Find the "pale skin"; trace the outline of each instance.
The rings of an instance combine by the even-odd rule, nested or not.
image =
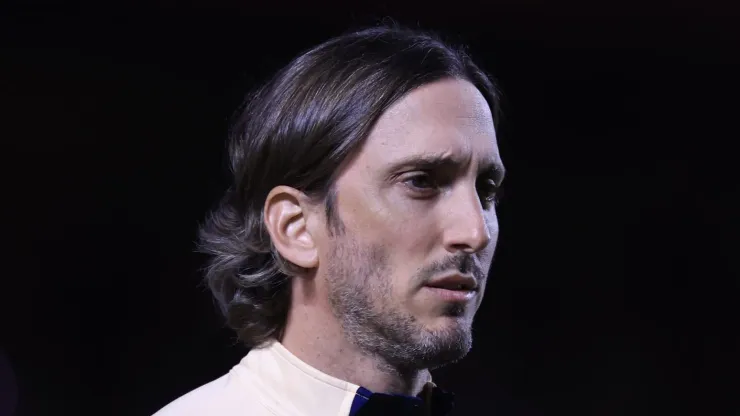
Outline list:
[[[343,169],[336,183],[337,194],[336,209],[348,235],[363,245],[379,248],[385,256],[381,279],[389,283],[382,288],[373,286],[368,295],[380,310],[390,310],[408,319],[421,334],[469,333],[473,318],[482,300],[488,272],[498,237],[498,220],[491,198],[504,176],[490,109],[482,94],[468,81],[447,79],[422,86],[406,95],[383,114],[358,153]],[[265,203],[264,218],[274,245],[283,257],[310,272],[292,280],[292,301],[286,327],[280,342],[303,361],[327,374],[365,387],[375,392],[416,395],[430,377],[428,368],[397,369],[379,354],[368,353],[349,338],[329,299],[333,279],[328,272],[338,244],[329,231],[323,205],[313,203],[297,189],[279,185],[271,191]],[[462,254],[471,258],[480,274],[478,280],[479,289],[473,298],[464,304],[459,315],[445,313],[449,306],[423,283],[435,277],[423,273],[430,265]],[[420,163],[419,158],[445,160],[442,164]],[[444,335],[429,335],[433,340]]]

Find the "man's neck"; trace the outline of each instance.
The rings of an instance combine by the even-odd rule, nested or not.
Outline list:
[[[364,353],[346,339],[337,320],[332,314],[310,305],[293,302],[285,330],[280,340],[283,346],[294,355],[309,365],[324,373],[334,377],[363,387],[373,392],[414,396],[420,393],[424,386],[431,378],[428,370],[419,370],[411,372],[402,372],[391,366],[379,357]]]

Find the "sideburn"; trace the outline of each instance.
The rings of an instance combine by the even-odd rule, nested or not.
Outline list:
[[[337,211],[337,193],[336,186],[332,185],[329,189],[325,198],[325,213],[329,235],[331,237],[335,237],[344,235],[346,231],[346,228]]]

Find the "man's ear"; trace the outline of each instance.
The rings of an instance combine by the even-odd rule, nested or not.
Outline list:
[[[266,199],[263,216],[267,230],[270,235],[273,244],[283,258],[302,268],[310,269],[318,266],[318,248],[314,239],[309,230],[308,219],[311,213],[307,198],[303,193],[293,188],[285,186],[277,186],[271,190]]]

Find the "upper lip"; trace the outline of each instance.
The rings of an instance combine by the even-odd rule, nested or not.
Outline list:
[[[476,279],[471,276],[458,274],[454,274],[445,277],[434,279],[426,283],[426,286],[438,288],[442,288],[452,290],[461,290],[474,291],[478,288]]]

